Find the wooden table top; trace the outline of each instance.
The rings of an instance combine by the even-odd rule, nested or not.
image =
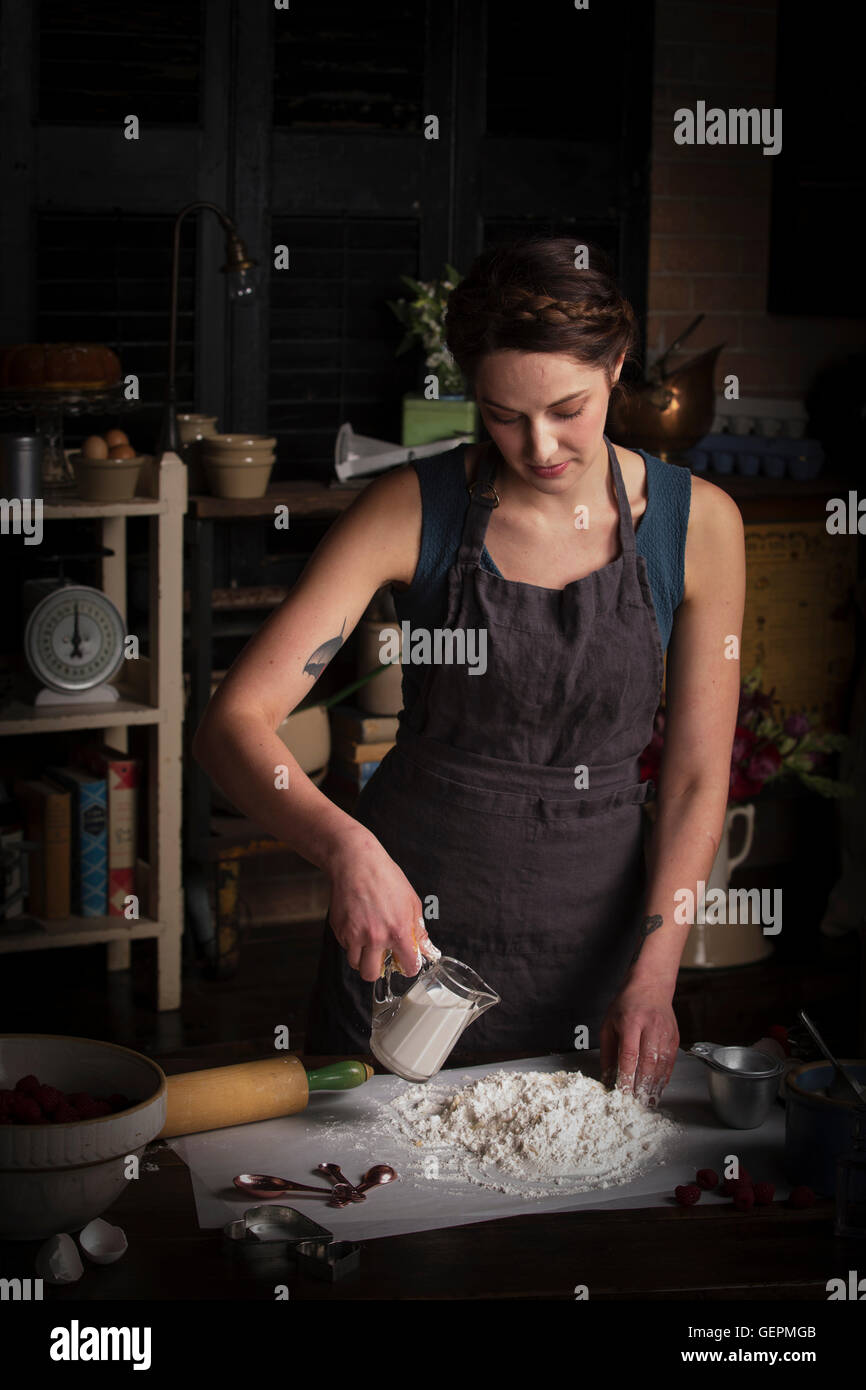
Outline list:
[[[330,1285],[286,1272],[280,1245],[240,1249],[226,1242],[219,1229],[199,1230],[189,1169],[174,1152],[158,1140],[143,1156],[140,1174],[105,1215],[125,1230],[130,1246],[122,1261],[107,1267],[88,1266],[85,1278],[70,1286],[45,1288],[46,1300],[273,1300],[275,1283],[288,1285],[291,1301],[510,1299],[575,1301],[575,1286],[586,1285],[590,1300],[827,1300],[827,1279],[848,1276],[863,1245],[833,1236],[834,1202],[822,1199],[809,1211],[792,1211],[782,1204],[744,1214],[728,1206],[534,1214],[362,1242],[359,1274]],[[168,1074],[273,1055],[267,1039],[192,1048],[154,1057]],[[32,1277],[37,1242],[0,1242],[0,1266],[5,1277]],[[493,1057],[461,1054],[461,1064],[515,1059],[517,1053]],[[308,1069],[337,1059],[304,1057]]]

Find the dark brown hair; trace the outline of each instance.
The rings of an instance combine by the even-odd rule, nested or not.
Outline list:
[[[580,364],[605,371],[609,386],[620,354],[632,358],[639,338],[633,309],[617,287],[605,254],[588,242],[537,236],[491,247],[478,256],[466,277],[449,293],[445,321],[446,343],[471,392],[475,394],[475,378],[482,358],[493,351],[508,349],[533,353],[548,352],[571,357]],[[581,247],[587,247],[588,269],[576,269],[575,256]]]

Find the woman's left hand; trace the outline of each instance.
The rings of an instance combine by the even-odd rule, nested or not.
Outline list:
[[[679,1041],[679,1033],[669,991],[636,982],[625,985],[611,1002],[600,1031],[602,1082],[609,1087],[616,1083],[619,1089],[631,1092],[645,1103],[655,1106],[672,1073]]]

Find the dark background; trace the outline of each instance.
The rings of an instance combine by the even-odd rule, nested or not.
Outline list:
[[[195,199],[211,199],[230,212],[259,268],[258,296],[247,306],[229,304],[223,279],[224,239],[214,216],[199,212],[183,224],[178,345],[178,408],[217,415],[220,430],[273,433],[279,442],[274,479],[331,478],[335,432],[348,419],[358,433],[399,440],[402,396],[422,383],[422,354],[394,355],[403,331],[385,303],[405,293],[400,274],[433,279],[448,261],[464,273],[482,246],[534,231],[590,238],[607,250],[639,320],[644,361],[659,355],[700,311],[708,316],[684,355],[725,342],[717,379],[736,370],[743,394],[807,400],[810,434],[825,443],[829,471],[859,479],[865,442],[863,261],[858,213],[863,200],[859,57],[843,0],[827,0],[818,8],[737,0],[595,0],[580,13],[566,0],[542,0],[513,10],[481,0],[379,0],[367,5],[300,0],[278,11],[269,0],[1,0],[0,34],[0,342],[84,340],[107,342],[141,381],[142,407],[121,422],[143,452],[155,445],[165,382],[172,222],[179,209]],[[286,989],[297,1003],[321,933],[275,937],[263,992],[241,998],[232,986],[185,986],[186,1037],[212,1037],[221,999],[239,1036],[254,1034],[258,1017],[276,1017]],[[215,528],[214,586],[293,583],[317,538],[298,525],[290,551],[272,529],[239,521]],[[677,149],[672,142],[672,111],[701,99],[720,106],[784,106],[783,151]],[[855,934],[834,942],[815,934],[779,942],[779,1020],[786,1021],[803,984],[803,962],[815,962],[815,998],[839,999],[839,978],[847,976],[849,1037],[858,963]],[[805,815],[797,830],[806,914],[816,919],[838,869],[831,809],[822,803],[819,834]],[[129,620],[147,650],[145,521],[130,520]],[[776,1006],[734,976],[714,994],[732,1029],[744,1031]],[[213,667],[226,668],[264,614],[217,622]],[[42,554],[94,545],[91,523],[47,523]],[[43,565],[4,537],[2,581],[7,594]],[[96,947],[39,954],[90,970],[94,997],[104,997],[104,953]],[[14,602],[0,611],[0,652],[18,651],[23,618]],[[129,999],[109,976],[110,1033],[130,1033]],[[117,422],[68,419],[67,444]],[[711,1031],[704,979],[691,1016],[695,1033]],[[98,584],[96,567],[72,561],[69,577]],[[427,114],[440,118],[440,140],[422,138]],[[273,269],[274,246],[289,247],[290,269]],[[124,140],[124,118],[139,117],[140,140]],[[26,956],[7,967],[27,989]],[[82,1030],[53,1006],[53,1027]],[[137,1020],[145,1046],[158,1020]],[[45,761],[62,754],[44,741]],[[28,1027],[51,1026],[28,1012]]]

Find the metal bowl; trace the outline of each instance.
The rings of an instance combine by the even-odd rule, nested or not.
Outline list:
[[[723,343],[680,365],[656,384],[645,382],[629,386],[625,395],[615,394],[611,400],[606,431],[613,440],[627,448],[639,447],[664,459],[667,454],[681,454],[692,447],[710,431],[715,413],[714,374],[716,362]]]

